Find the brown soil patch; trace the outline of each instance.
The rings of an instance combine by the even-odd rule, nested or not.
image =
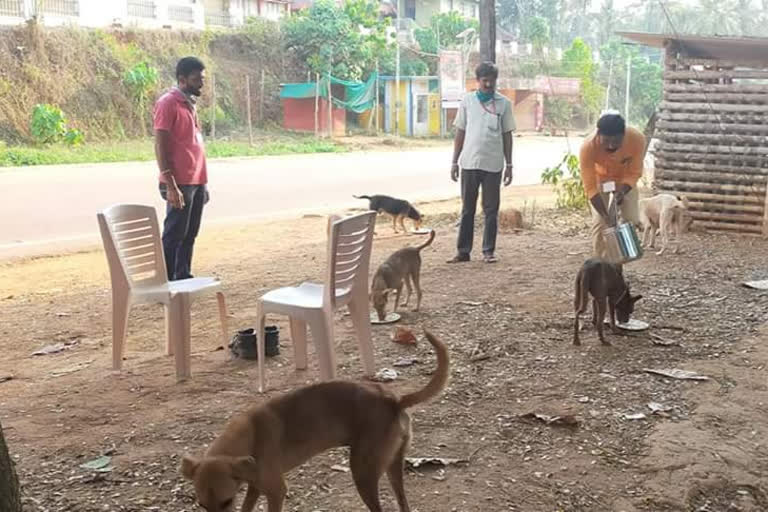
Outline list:
[[[766,333],[762,332],[768,294],[740,288],[742,279],[768,277],[764,265],[767,242],[754,238],[691,234],[685,238],[682,255],[650,255],[626,268],[635,292],[643,293],[636,316],[653,324],[649,333],[611,337],[614,347],[601,347],[593,331],[584,332],[582,347],[571,346],[573,277],[588,251],[585,216],[537,209],[534,230],[499,235],[499,264],[443,264],[454,253],[456,203],[426,205],[427,223],[439,230],[434,245],[424,252],[422,312],[405,312],[402,324],[416,331],[428,326],[450,346],[453,363],[451,384],[438,400],[414,409],[414,441],[409,455],[469,458],[469,465],[409,472],[406,485],[414,511],[755,511],[768,509],[765,479],[768,406]],[[10,448],[16,457],[29,511],[194,511],[191,487],[177,474],[181,454],[202,451],[235,411],[318,378],[312,354],[310,371],[297,373],[292,367],[292,350],[286,319],[276,318],[281,330],[281,355],[268,363],[268,394],[255,393],[256,367],[252,362],[229,360],[219,337],[214,298],[193,302],[193,379],[176,385],[172,361],[163,355],[163,319],[161,307],[136,306],[131,314],[125,370],[110,372],[110,299],[104,255],[95,252],[17,262],[0,267],[0,373],[15,377],[0,384],[0,414]],[[222,277],[236,328],[254,325],[253,300],[268,289],[320,277],[324,263],[325,219],[309,218],[204,232],[196,256],[195,273]],[[289,476],[291,490],[285,509],[299,511],[362,511],[349,474],[332,471],[331,466],[347,462],[342,448],[317,457]],[[392,388],[398,392],[423,385],[435,362],[424,341],[414,348],[390,342],[391,327],[374,327],[377,367],[390,367],[400,358],[414,356],[421,362],[401,369]],[[337,316],[337,343],[340,378],[360,379],[361,367],[348,318]],[[393,236],[385,219],[374,244],[374,267],[396,248],[419,241],[416,236]],[[644,368],[682,368],[710,376],[707,382],[675,381],[643,373]],[[518,417],[528,412],[577,415],[577,428],[556,427]],[[105,452],[112,456],[113,470],[98,474],[78,467]],[[32,358],[34,350],[57,341],[73,341],[70,351]],[[381,481],[386,510],[397,509],[387,484]],[[664,414],[651,414],[651,401],[669,408]],[[513,203],[528,218],[519,189]],[[642,412],[647,418],[631,421],[624,416]],[[676,342],[670,346],[656,345],[659,340]]]

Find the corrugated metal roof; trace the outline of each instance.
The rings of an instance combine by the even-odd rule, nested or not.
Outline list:
[[[668,42],[677,43],[687,57],[709,58],[739,62],[763,62],[768,64],[768,38],[754,37],[706,36],[649,33],[637,32],[625,32],[621,31],[616,34],[627,39],[652,47],[664,48]]]

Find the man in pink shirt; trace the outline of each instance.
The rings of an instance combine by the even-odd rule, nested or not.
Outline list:
[[[204,65],[197,57],[185,57],[179,61],[176,68],[177,86],[162,95],[155,104],[153,119],[156,156],[160,172],[160,192],[167,205],[162,239],[169,281],[191,278],[191,263],[194,243],[200,227],[203,207],[208,201],[206,160],[202,135],[195,105],[204,84]]]

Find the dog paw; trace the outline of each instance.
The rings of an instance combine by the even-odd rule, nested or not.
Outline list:
[[[578,339],[574,339],[573,341],[573,345],[576,346],[580,346],[581,344],[580,340]]]

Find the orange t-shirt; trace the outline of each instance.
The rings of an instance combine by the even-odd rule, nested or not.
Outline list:
[[[643,171],[643,160],[645,149],[645,136],[635,128],[627,127],[621,147],[614,153],[605,152],[599,144],[596,131],[585,139],[581,147],[579,160],[582,180],[587,197],[591,198],[600,191],[600,184],[609,181],[614,181],[618,184],[625,184],[635,187]]]

